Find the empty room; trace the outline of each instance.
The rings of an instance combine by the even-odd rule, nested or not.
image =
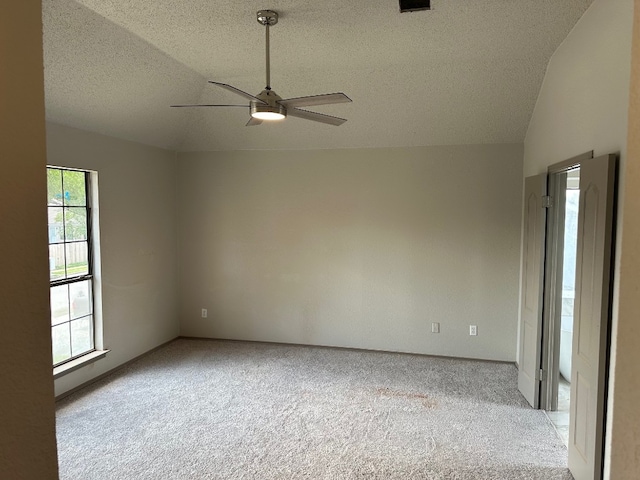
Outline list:
[[[0,402],[0,467],[7,478],[46,479],[201,479],[369,478],[382,479],[637,479],[640,475],[639,258],[640,118],[640,5],[634,0],[509,1],[423,0],[234,2],[230,0],[149,1],[47,0],[6,4],[0,17],[1,219],[2,282],[0,356],[4,364]]]

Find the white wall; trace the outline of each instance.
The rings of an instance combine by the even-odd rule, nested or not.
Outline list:
[[[179,254],[181,270],[181,331],[182,335],[352,347],[514,361],[516,341],[522,167],[522,145],[491,145],[412,148],[302,151],[179,153]],[[441,334],[431,334],[431,322],[441,322]],[[469,337],[469,324],[478,324],[479,336]],[[201,308],[208,308],[208,319],[201,318]]]
[[[178,336],[177,297],[175,181],[176,167],[174,152],[83,131],[47,122],[47,162],[51,165],[81,168],[98,171],[98,180],[100,219],[102,308],[104,328],[104,347],[111,350],[107,357],[55,380],[56,394],[60,394]]]
[[[0,175],[0,263],[1,267],[0,284],[0,357],[2,388],[0,396],[0,477],[9,479],[56,479],[58,471],[56,449],[53,383],[51,372],[51,345],[47,261],[44,99],[40,1],[3,2],[0,19],[0,161],[2,168]]]
[[[524,164],[525,176],[541,173],[550,165],[590,150],[597,156],[608,153],[617,153],[620,157],[620,199],[625,188],[629,92],[630,83],[633,0],[595,0],[552,58],[534,111],[525,141]],[[620,277],[620,240],[622,236],[622,208],[619,208],[614,287],[614,306],[612,328],[612,382],[614,376],[616,352],[619,330],[618,302]],[[607,473],[610,466],[611,438],[609,434],[607,441],[606,465]],[[615,406],[610,395],[608,429],[611,425],[611,412]],[[614,476],[619,479],[632,477]],[[634,424],[626,424],[631,428],[635,428]]]

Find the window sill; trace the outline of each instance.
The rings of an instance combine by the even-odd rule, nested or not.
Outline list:
[[[53,374],[54,380],[87,365],[105,357],[110,350],[97,350],[64,364],[57,367],[53,368]]]

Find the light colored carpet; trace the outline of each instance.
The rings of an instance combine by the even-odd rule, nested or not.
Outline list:
[[[444,480],[491,479],[573,479],[566,467],[567,451],[543,412],[530,409],[517,390],[517,372],[513,365],[399,354],[252,343],[180,339],[58,403],[57,427],[61,479],[421,479]]]

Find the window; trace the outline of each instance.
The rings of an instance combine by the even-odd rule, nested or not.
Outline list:
[[[94,287],[92,248],[91,209],[90,200],[91,176],[89,172],[47,166],[49,261],[50,279],[51,327],[53,358],[54,367],[79,357],[95,350],[95,330],[93,293]]]

